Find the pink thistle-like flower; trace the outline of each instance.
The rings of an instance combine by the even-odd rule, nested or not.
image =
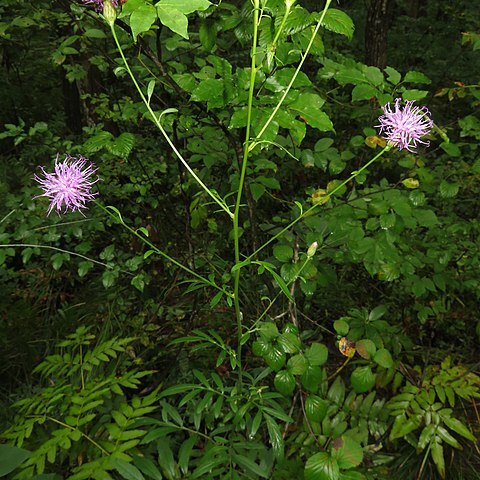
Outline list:
[[[383,108],[384,114],[378,118],[380,124],[375,127],[380,128],[379,134],[392,144],[401,150],[404,149],[414,153],[418,143],[429,145],[429,141],[423,141],[422,137],[426,135],[431,131],[433,124],[429,110],[425,107],[412,106],[415,101],[407,101],[403,107],[401,105],[401,98],[395,100],[394,109],[389,102]]]
[[[83,4],[88,5],[88,4],[92,4],[97,12],[103,12],[104,6],[104,0],[81,0]],[[118,0],[110,0],[111,4],[116,8],[118,7]]]
[[[46,197],[50,199],[50,206],[48,212],[48,216],[54,208],[59,215],[62,211],[62,206],[64,206],[64,213],[69,210],[76,211],[80,211],[86,207],[86,203],[93,200],[98,193],[92,193],[91,188],[100,178],[93,178],[97,170],[94,165],[86,158],[80,155],[78,157],[67,155],[63,161],[59,162],[58,154],[55,163],[54,173],[50,173],[45,171],[44,167],[40,167],[43,173],[43,176],[34,175],[34,179],[39,183],[44,193],[35,197]]]

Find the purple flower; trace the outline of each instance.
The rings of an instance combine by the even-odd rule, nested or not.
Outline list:
[[[403,107],[400,104],[402,99],[398,98],[395,100],[394,109],[389,102],[383,108],[384,114],[379,117],[379,125],[375,126],[380,129],[379,133],[389,142],[400,149],[406,149],[411,152],[415,152],[418,143],[429,145],[429,142],[420,139],[429,133],[433,126],[433,122],[430,116],[429,110],[425,107],[413,106],[414,101],[407,101]]]
[[[93,200],[98,193],[91,193],[91,186],[98,181],[98,177],[94,178],[94,175],[97,169],[88,159],[80,155],[76,158],[67,154],[64,160],[59,162],[58,154],[55,163],[54,173],[49,173],[45,171],[44,167],[40,167],[43,173],[43,176],[34,175],[34,179],[39,183],[44,193],[34,198],[45,197],[50,199],[51,203],[48,212],[48,216],[55,207],[59,215],[62,210],[62,206],[64,206],[64,212],[69,210],[76,211],[86,208],[85,203]]]
[[[99,12],[103,12],[104,4],[104,0],[81,0],[83,4],[93,4],[96,11]],[[110,0],[111,4],[116,8],[118,7],[118,0]]]

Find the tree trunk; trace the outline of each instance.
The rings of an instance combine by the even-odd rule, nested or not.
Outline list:
[[[387,37],[393,4],[393,0],[371,0],[368,9],[365,30],[365,63],[383,69],[387,66]]]

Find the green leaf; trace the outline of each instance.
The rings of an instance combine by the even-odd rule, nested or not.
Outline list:
[[[342,319],[340,319],[335,321],[333,326],[337,334],[342,336],[346,336],[348,333],[350,326],[349,328],[349,323]]]
[[[92,262],[88,261],[83,261],[79,263],[78,269],[78,273],[79,277],[84,277],[88,272],[94,265]]]
[[[352,385],[353,389],[358,393],[363,393],[369,391],[375,384],[375,376],[372,372],[370,366],[365,366],[363,367],[357,367],[352,373],[350,378]]]
[[[286,262],[291,261],[294,252],[292,247],[288,245],[280,244],[282,245],[278,245],[274,246],[273,250],[273,254],[275,258],[281,262]]]
[[[307,459],[305,467],[304,480],[339,480],[340,474],[340,470],[337,461],[325,452],[320,452]]]
[[[286,354],[279,348],[275,346],[263,356],[268,366],[274,371],[278,371],[282,368],[285,363],[286,359]]]
[[[473,442],[476,441],[475,437],[463,423],[459,420],[455,418],[447,416],[443,416],[442,418],[447,427],[454,431],[458,434]]]
[[[431,452],[432,458],[436,466],[440,476],[444,480],[446,476],[445,467],[445,462],[443,452],[443,446],[439,443],[435,441],[431,445]]]
[[[269,478],[269,472],[264,470],[262,467],[249,458],[239,454],[233,452],[232,458],[234,462],[248,472],[253,473],[256,477],[258,476],[262,478]]]
[[[318,343],[314,342],[305,352],[305,356],[311,366],[320,366],[324,364],[327,360],[328,356],[328,348],[323,344]]]
[[[455,182],[454,183],[450,183],[444,180],[442,180],[439,187],[440,196],[443,198],[452,198],[456,196],[459,190],[459,184]]]
[[[162,476],[160,472],[155,465],[151,460],[145,457],[137,455],[133,455],[133,460],[136,467],[145,475],[149,478],[155,480],[162,480]]]
[[[374,87],[368,84],[360,84],[356,85],[352,91],[352,101],[359,101],[368,100],[375,96],[375,99],[378,95],[378,90]]]
[[[283,333],[278,337],[277,341],[285,353],[289,353],[291,354],[296,353],[300,350],[301,344],[300,340],[296,334],[290,333]]]
[[[316,395],[309,394],[305,401],[305,413],[309,421],[314,422],[322,422],[326,415],[329,405],[330,405],[328,401],[319,397]]]
[[[369,339],[362,339],[358,341],[357,341],[355,345],[356,350],[361,357],[366,359],[368,360],[374,356],[376,352],[376,347],[373,341]]]
[[[161,5],[165,8],[173,8],[177,10],[186,15],[187,15],[196,11],[203,11],[207,9],[211,5],[210,1],[206,0],[160,0],[155,6]]]
[[[158,463],[161,468],[163,473],[168,480],[174,480],[178,478],[179,474],[177,466],[174,460],[173,453],[169,445],[169,440],[166,438],[160,438],[156,440],[157,445],[158,457]]]
[[[311,93],[303,93],[292,103],[288,105],[289,109],[299,112],[304,121],[311,126],[321,131],[334,131],[333,125],[327,114],[321,111],[321,109],[325,102],[319,95]]]
[[[302,354],[301,353],[294,356],[289,359],[287,365],[290,372],[294,375],[301,375],[306,371],[308,364],[306,357]]]
[[[111,458],[111,465],[124,479],[129,480],[145,480],[145,478],[139,470],[133,465],[119,458]]]
[[[254,201],[257,201],[262,197],[266,190],[265,186],[261,184],[254,182],[253,182],[249,184],[250,190],[252,194]]]
[[[363,459],[363,450],[360,444],[347,435],[343,435],[333,441],[333,445],[332,456],[337,460],[338,464],[341,469],[349,469],[360,465]]]
[[[335,405],[340,406],[343,404],[345,396],[345,385],[343,381],[339,375],[331,386],[327,394],[327,398],[332,401]]]
[[[294,392],[296,385],[295,378],[293,374],[288,370],[280,370],[276,375],[274,379],[274,383],[276,390],[280,393],[285,396],[289,396]]]
[[[322,25],[327,29],[334,32],[345,36],[351,40],[352,39],[355,27],[353,21],[347,14],[342,11],[336,9],[328,9],[325,15],[324,20]]]
[[[284,443],[283,439],[282,432],[277,422],[268,414],[264,413],[264,418],[266,422],[270,441],[276,459],[281,460],[284,455]]]
[[[11,472],[25,461],[32,453],[23,449],[8,445],[0,445],[0,477],[5,476]]]
[[[384,368],[389,368],[393,367],[394,362],[392,357],[390,353],[387,349],[383,348],[379,350],[378,350],[373,357],[373,360],[379,365]]]
[[[194,101],[208,101],[219,97],[223,97],[224,85],[223,80],[219,79],[207,78],[199,83],[199,84],[193,91],[190,98]]]
[[[397,85],[401,80],[401,75],[398,71],[391,67],[387,66],[384,70],[387,75],[388,75],[387,80],[389,82],[394,85]]]
[[[321,383],[323,379],[323,372],[321,368],[317,366],[308,365],[306,370],[303,374],[301,378],[301,382],[305,389],[311,392],[317,392]]]
[[[423,428],[422,432],[420,434],[416,449],[417,453],[418,453],[422,452],[425,448],[431,441],[434,435],[436,427],[433,423],[431,423]]]
[[[132,30],[132,35],[135,42],[138,35],[149,30],[157,18],[157,13],[154,7],[150,4],[144,3],[136,8],[131,15],[130,20],[130,26]]]
[[[430,84],[432,82],[431,81],[427,76],[420,72],[414,71],[408,71],[404,78],[404,82],[407,83]]]
[[[436,431],[437,435],[445,442],[451,446],[458,449],[462,449],[462,447],[458,441],[443,427],[440,425],[438,425]]]
[[[179,450],[178,455],[178,464],[180,468],[184,475],[186,475],[188,471],[189,467],[189,462],[193,448],[198,441],[198,435],[193,435],[186,439],[182,444]]]
[[[186,16],[178,10],[174,8],[165,7],[163,4],[157,4],[157,11],[160,22],[174,32],[186,39],[188,39],[188,20]]]

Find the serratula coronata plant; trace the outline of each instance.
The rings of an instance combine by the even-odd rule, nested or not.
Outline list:
[[[95,174],[97,170],[94,165],[86,158],[81,155],[77,157],[67,155],[63,161],[59,162],[59,156],[57,156],[53,173],[47,172],[44,167],[40,167],[42,171],[42,175],[34,175],[34,179],[39,183],[44,193],[36,197],[45,197],[50,199],[50,206],[48,212],[48,216],[54,208],[60,214],[63,208],[64,213],[69,210],[74,211],[80,211],[85,208],[87,203],[93,200],[98,193],[92,193],[91,188],[99,179]]]
[[[376,128],[380,128],[379,134],[393,145],[397,147],[401,150],[406,149],[411,152],[415,152],[418,143],[429,145],[429,142],[421,139],[426,135],[429,134],[433,126],[433,122],[430,116],[429,110],[425,107],[413,106],[415,101],[408,101],[402,106],[401,104],[402,100],[397,98],[393,106],[388,102],[383,108],[384,114],[379,117],[379,124]]]

